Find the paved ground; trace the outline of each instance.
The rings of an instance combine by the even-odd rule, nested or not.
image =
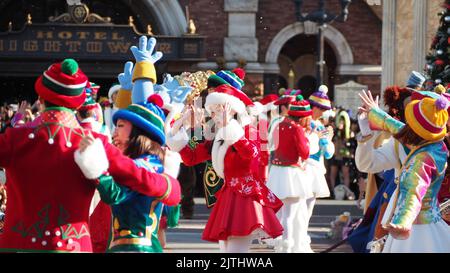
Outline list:
[[[215,253],[219,252],[218,244],[206,242],[201,240],[201,234],[208,218],[209,212],[205,205],[205,200],[201,198],[195,198],[195,207],[194,218],[188,220],[184,219],[180,219],[180,225],[176,228],[168,230],[167,237],[168,242],[165,253]],[[332,240],[326,235],[331,231],[330,222],[334,221],[336,216],[346,211],[350,212],[352,217],[362,217],[362,210],[358,209],[354,201],[318,200],[316,205],[308,232],[312,240],[312,247],[315,252],[320,252],[328,248],[337,242]],[[268,253],[275,251],[269,248],[265,245],[254,241],[251,247],[251,252],[258,253]],[[352,252],[351,247],[346,244],[334,250],[332,253],[345,253]]]

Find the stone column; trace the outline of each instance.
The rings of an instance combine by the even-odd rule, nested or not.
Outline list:
[[[422,73],[424,69],[426,63],[427,45],[427,33],[428,11],[428,0],[414,0],[413,6],[414,8],[414,26],[413,33],[414,31],[413,42],[413,50],[414,62],[413,69],[417,71]]]
[[[383,92],[386,87],[394,84],[395,80],[395,67],[396,33],[396,16],[397,0],[383,0],[383,17],[382,40],[382,83],[381,92]]]
[[[225,11],[229,13],[228,18],[228,37],[225,38],[224,43],[224,53],[226,61],[236,61],[240,59],[244,59],[248,62],[257,62],[258,58],[258,41],[256,37],[256,13],[258,10],[258,0],[248,0],[244,1],[240,0],[225,0]]]

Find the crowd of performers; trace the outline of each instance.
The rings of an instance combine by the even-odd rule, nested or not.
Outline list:
[[[242,90],[246,72],[242,69],[188,73],[177,76],[166,75],[162,84],[157,84],[155,65],[163,56],[155,51],[156,39],[142,36],[138,46],[130,47],[136,62],[127,62],[118,78],[119,84],[109,88],[110,103],[104,110],[96,100],[99,86],[89,81],[75,60],[69,59],[51,65],[37,80],[35,86],[43,111],[33,120],[25,119],[23,103],[11,122],[13,126],[0,135],[0,165],[6,172],[6,192],[1,195],[3,201],[8,198],[0,241],[0,252],[164,252],[166,228],[177,226],[182,189],[177,179],[180,172],[180,163],[190,167],[206,161],[216,183],[209,190],[214,198],[207,205],[212,208],[202,236],[203,241],[218,242],[221,252],[248,252],[253,240],[257,239],[274,247],[278,252],[312,253],[311,241],[307,231],[317,198],[330,197],[324,162],[334,156],[333,129],[320,121],[333,108],[324,85],[306,99],[297,90],[290,90],[280,95],[268,95],[258,102],[251,100]],[[388,113],[384,112],[370,93],[361,93],[362,105],[357,118],[361,129],[358,139],[355,162],[360,171],[369,173],[364,219],[348,239],[356,252],[450,252],[450,228],[444,221],[446,200],[450,197],[447,170],[447,129],[449,97],[442,85],[431,91],[421,91],[421,75],[413,74],[412,80],[417,86],[388,88],[385,93],[385,102],[389,109]],[[381,172],[385,182],[373,178]]]

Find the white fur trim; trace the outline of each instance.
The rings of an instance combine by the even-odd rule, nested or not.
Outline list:
[[[169,175],[174,178],[178,177],[180,166],[182,160],[180,155],[179,153],[168,150],[166,150],[165,158],[164,163],[164,173]]]
[[[262,104],[258,102],[254,102],[254,105],[252,106],[248,106],[247,109],[248,109],[248,113],[252,116],[257,116],[264,112],[264,108],[265,108]]]
[[[246,112],[239,114],[238,117],[239,122],[242,127],[244,127],[251,124],[252,123],[252,119],[248,113]]]
[[[98,190],[95,190],[93,197],[91,201],[89,212],[89,216],[90,218],[92,214],[98,205],[101,200],[101,198],[99,194]]]
[[[223,93],[217,92],[213,92],[206,97],[205,107],[208,112],[210,113],[210,106],[220,104],[218,105],[223,105],[228,102],[230,105],[231,109],[235,111],[237,114],[242,113],[246,111],[246,107],[244,103],[241,100],[234,96]]]
[[[214,169],[219,176],[219,177],[224,178],[224,158],[229,147],[235,143],[244,136],[245,133],[243,129],[236,120],[232,119],[226,127],[219,129],[216,135],[214,143],[212,149],[212,164]],[[220,140],[225,140],[222,145]]]
[[[279,107],[275,105],[274,102],[272,102],[265,105],[265,112],[274,111],[272,110],[277,110],[278,108]]]
[[[90,146],[86,148],[86,150],[82,153],[77,149],[74,155],[75,161],[87,179],[95,179],[101,176],[108,168],[109,164],[103,144],[100,139],[95,139],[94,143]]]
[[[166,135],[166,143],[167,145],[172,151],[177,152],[181,151],[189,142],[189,137],[185,129],[183,127],[176,133],[178,134],[173,135],[171,131]]]
[[[108,93],[108,97],[110,101],[111,103],[112,101],[112,95],[116,92],[117,92],[121,89],[121,85],[114,85],[109,89]]]
[[[241,125],[234,119],[233,119],[229,121],[228,125],[224,127],[219,129],[216,135],[215,139],[221,139],[228,143],[231,145],[238,141],[239,139],[243,137],[245,133]]]

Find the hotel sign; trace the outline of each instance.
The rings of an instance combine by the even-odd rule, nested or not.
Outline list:
[[[0,58],[15,59],[19,58],[32,59],[62,59],[70,57],[79,60],[120,61],[131,60],[133,57],[129,49],[133,45],[138,45],[138,40],[140,35],[135,32],[131,26],[123,25],[105,25],[53,24],[33,24],[29,25],[25,25],[23,29],[19,31],[11,31],[0,34]],[[204,37],[196,35],[186,35],[182,37],[154,36],[157,40],[157,50],[164,53],[163,61],[168,61],[172,60],[181,61],[200,61],[204,60]]]

